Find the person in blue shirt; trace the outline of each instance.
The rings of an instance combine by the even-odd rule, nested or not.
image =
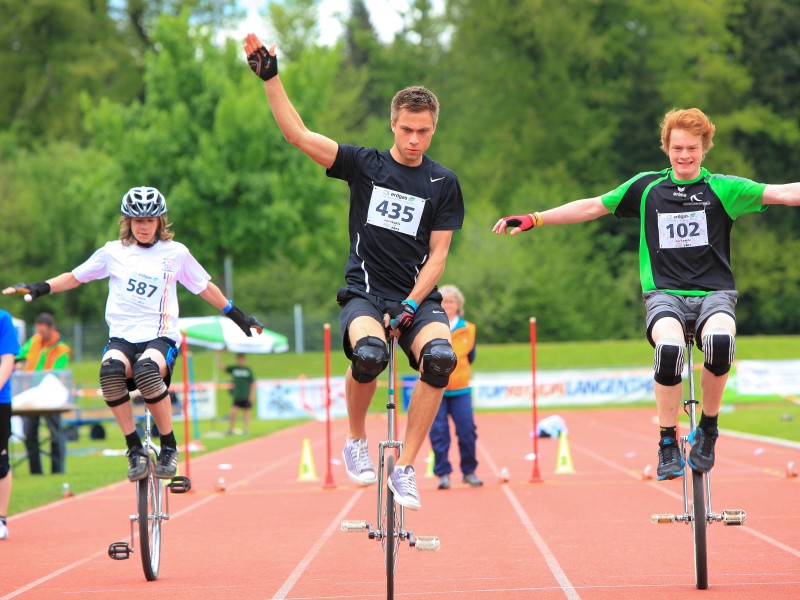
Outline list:
[[[8,447],[11,430],[11,375],[14,369],[14,359],[21,349],[11,315],[6,311],[0,309],[0,540],[8,539],[7,512],[11,494],[12,480],[9,458]]]

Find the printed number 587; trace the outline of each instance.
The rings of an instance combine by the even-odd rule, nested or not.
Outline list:
[[[142,296],[147,295],[148,298],[152,296],[158,288],[152,284],[148,284],[145,282],[138,281],[130,277],[126,290],[130,292],[134,292],[138,295]],[[148,294],[148,287],[150,290]]]

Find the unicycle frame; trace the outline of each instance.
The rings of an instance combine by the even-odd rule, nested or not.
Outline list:
[[[683,401],[684,411],[689,418],[689,430],[687,435],[680,436],[680,452],[685,465],[682,478],[683,500],[683,514],[653,514],[650,519],[655,523],[665,523],[682,522],[692,526],[694,551],[695,579],[697,589],[708,589],[707,543],[707,525],[714,522],[721,522],[727,526],[743,525],[746,519],[746,511],[739,509],[723,510],[721,514],[714,513],[712,509],[710,474],[692,470],[688,463],[689,437],[697,427],[696,410],[698,402],[695,398],[694,377],[693,349],[695,338],[694,321],[686,325],[685,335],[686,345],[686,359],[688,371],[688,398]],[[691,477],[691,505],[690,500],[689,481]]]
[[[690,468],[687,460],[689,445],[689,435],[697,427],[696,410],[698,402],[695,397],[693,349],[695,337],[694,324],[689,323],[685,331],[688,377],[688,398],[683,401],[684,411],[689,418],[689,434],[685,435],[680,436],[680,449],[685,465],[682,480],[685,522],[692,525],[694,557],[695,577],[697,589],[707,589],[708,585],[707,550],[707,523],[712,520],[710,474],[700,472]],[[690,508],[688,484],[691,472],[692,490],[692,500]]]
[[[151,414],[145,404],[144,413],[144,435],[142,443],[148,454],[148,475],[135,483],[137,512],[129,516],[131,530],[130,542],[121,541],[112,543],[107,551],[111,558],[117,560],[127,559],[135,550],[135,530],[138,522],[139,540],[139,551],[145,576],[148,581],[155,581],[159,576],[161,552],[161,526],[163,521],[169,520],[169,493],[185,493],[191,489],[191,482],[187,477],[176,476],[166,483],[164,479],[155,477],[154,466],[159,457],[159,449],[151,440]]]

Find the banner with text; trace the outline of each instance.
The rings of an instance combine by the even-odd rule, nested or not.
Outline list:
[[[772,360],[768,361],[748,360],[737,360],[736,365],[736,380],[738,393],[742,395],[785,395],[800,394],[800,360]]]
[[[299,379],[261,379],[256,382],[257,415],[259,419],[277,419],[310,417],[320,420],[326,419],[326,387],[324,378],[301,378]],[[341,417],[346,415],[345,387],[345,377],[335,377],[330,379],[331,404],[330,409],[331,417]]]

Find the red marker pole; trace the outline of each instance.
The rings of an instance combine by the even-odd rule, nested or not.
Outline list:
[[[330,326],[327,322],[324,326],[324,351],[325,363],[326,417],[326,431],[327,453],[325,481],[323,487],[326,489],[333,489],[336,487],[333,480],[331,464],[331,418],[330,413],[331,399],[330,376]]]
[[[537,427],[538,423],[537,404],[536,375],[536,318],[531,316],[530,321],[531,368],[532,372],[532,424],[533,450],[534,456],[533,465],[533,469],[530,481],[532,483],[537,483],[544,482],[540,475],[539,464],[538,442]]]
[[[182,331],[182,341],[181,348],[183,372],[183,405],[184,427],[185,453],[185,476],[190,479],[190,444],[189,423],[188,408],[190,396],[188,358],[188,346],[186,333]]]

